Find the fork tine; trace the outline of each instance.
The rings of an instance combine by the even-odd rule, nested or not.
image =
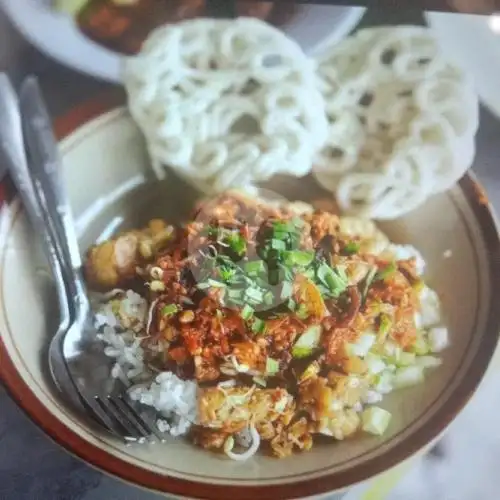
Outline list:
[[[161,443],[165,442],[165,438],[159,431],[156,427],[156,424],[148,421],[144,415],[141,415],[137,409],[121,394],[118,398],[122,404],[128,411],[149,433],[154,435]]]
[[[94,414],[97,419],[101,421],[101,424],[105,426],[108,430],[125,442],[127,442],[123,435],[123,432],[118,431],[116,424],[103,409],[97,400],[98,398],[86,397],[80,392],[81,395],[84,402]]]
[[[143,420],[142,418],[130,410],[130,408],[125,402],[121,396],[115,397],[109,397],[110,403],[114,405],[141,434],[144,438],[148,438],[150,442],[155,442],[154,438],[154,434],[149,427]]]
[[[144,439],[144,435],[140,431],[120,410],[113,402],[110,396],[104,397],[102,398],[96,395],[96,399],[103,407],[125,430],[134,440],[142,441]],[[129,439],[126,437],[127,441]]]

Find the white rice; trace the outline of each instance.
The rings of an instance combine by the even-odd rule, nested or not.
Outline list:
[[[147,331],[151,318],[148,318],[148,306],[146,300],[134,292],[117,290],[103,297],[96,311],[96,325],[102,332],[98,335],[106,345],[104,352],[115,360],[111,375],[124,381],[127,385],[136,384],[128,391],[132,399],[155,409],[159,414],[156,424],[159,431],[174,436],[184,435],[197,420],[197,384],[192,381],[183,381],[171,372],[162,372],[153,379],[153,375],[144,362],[144,352],[140,344],[139,332]],[[417,328],[427,330],[433,352],[438,352],[446,347],[448,340],[446,328],[440,326],[441,316],[439,296],[431,289],[425,285],[420,294],[421,311],[415,317]],[[362,401],[352,408],[359,413],[365,405],[375,404],[383,400],[383,395],[393,391],[392,377],[381,377],[377,385],[368,392]],[[417,273],[423,274],[425,263],[420,253],[410,245],[390,245],[389,249],[397,261],[416,257]],[[243,445],[247,443],[249,437],[243,433],[237,440],[238,444]],[[352,376],[348,385],[354,388],[359,385],[359,380]],[[388,372],[397,370],[395,366],[387,366]],[[373,342],[370,341],[364,348],[368,352]],[[338,404],[340,410],[343,403],[333,402]],[[164,346],[158,346],[160,351]]]
[[[418,275],[422,275],[425,270],[425,261],[423,257],[419,251],[414,247],[410,245],[402,245],[390,244],[387,250],[393,254],[396,260],[407,260],[411,258],[415,258],[416,262],[416,268]]]
[[[421,306],[420,315],[418,318],[417,325],[420,328],[428,328],[439,324],[442,320],[440,301],[436,292],[427,286],[424,286],[421,291],[419,296]]]
[[[128,329],[131,324],[135,331],[143,331],[145,326],[146,316],[148,308],[147,301],[138,294],[130,290],[124,291],[115,289],[112,293],[95,297],[94,303],[97,302],[97,309],[95,315],[96,327],[99,328],[106,326]],[[119,310],[115,313],[113,304],[119,300]],[[116,300],[105,300],[112,298]]]
[[[133,332],[127,330],[119,334],[113,326],[104,326],[98,337],[107,345],[104,349],[105,354],[110,357],[115,358],[115,364],[112,369],[112,377],[121,379],[128,385],[134,379],[145,372],[144,360],[144,354],[143,350],[140,346],[140,339],[136,338]]]
[[[111,377],[120,379],[128,386],[141,381],[150,380],[153,375],[144,362],[144,352],[140,344],[142,340],[135,332],[145,331],[148,309],[146,300],[132,290],[124,291],[117,290],[112,295],[102,296],[100,302],[96,306],[95,323],[100,332],[97,336],[105,343],[104,353],[115,360],[111,373]],[[174,373],[164,372],[156,376],[152,383],[144,383],[136,385],[129,390],[129,394],[132,399],[157,410],[159,415],[156,425],[160,432],[169,433],[174,436],[186,434],[191,426],[196,420],[197,404],[197,387],[196,383],[179,379]],[[134,332],[128,327],[133,324]],[[114,298],[110,303],[109,298]]]
[[[154,407],[160,414],[164,418],[160,418],[157,422],[158,429],[162,432],[168,432],[174,436],[186,434],[191,426],[197,419],[197,384],[191,381],[184,381],[180,379],[174,374],[170,372],[163,372],[157,376],[155,380],[149,387],[139,386],[132,388],[129,392],[130,398],[148,406]]]
[[[433,353],[438,353],[444,350],[449,344],[448,336],[448,332],[447,328],[441,326],[439,327],[434,327],[429,330],[428,334],[429,344]]]

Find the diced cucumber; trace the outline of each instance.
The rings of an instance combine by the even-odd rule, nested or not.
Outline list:
[[[423,368],[420,366],[409,366],[407,367],[399,368],[394,375],[393,383],[395,388],[400,388],[412,386],[421,383],[424,379]]]
[[[274,375],[279,372],[279,362],[276,360],[270,357],[268,357],[266,361],[266,374],[271,376]]]
[[[445,349],[448,345],[448,330],[444,327],[435,327],[430,329],[428,333],[429,343],[430,348],[432,352],[436,353],[440,352]]]
[[[391,413],[379,407],[373,406],[363,411],[362,416],[362,429],[366,432],[371,434],[380,436],[384,434],[387,429],[389,424],[392,417]]]
[[[383,399],[382,395],[378,392],[373,390],[368,390],[363,399],[363,403],[368,404],[374,404],[379,402]]]
[[[386,370],[378,375],[376,382],[375,390],[382,394],[387,394],[393,391],[393,387],[394,375],[390,371]]]
[[[391,341],[387,341],[383,346],[383,351],[386,356],[392,360],[397,360],[402,350],[396,343]]]
[[[376,375],[382,372],[386,369],[386,365],[384,361],[378,356],[372,353],[368,353],[364,360],[368,368],[369,374]]]
[[[362,357],[366,356],[374,344],[376,340],[376,335],[372,333],[363,333],[359,338],[355,344],[349,344],[348,348],[348,352],[349,356],[357,356]]]
[[[424,286],[420,293],[421,317],[421,321],[422,327],[427,328],[438,324],[441,318],[440,307],[440,301],[438,296],[436,292],[428,287],[429,286]]]
[[[295,344],[292,349],[292,355],[299,358],[308,356],[310,354],[319,346],[320,339],[322,330],[321,325],[313,325],[306,330],[299,338]]]
[[[421,356],[428,354],[430,350],[428,344],[426,340],[421,332],[418,332],[416,340],[412,347],[412,350],[416,355]]]
[[[398,361],[398,365],[401,366],[410,366],[415,364],[416,356],[414,353],[402,351],[399,357]]]
[[[425,369],[426,368],[431,368],[440,366],[442,364],[442,360],[439,358],[432,356],[420,356],[416,358],[415,363]]]

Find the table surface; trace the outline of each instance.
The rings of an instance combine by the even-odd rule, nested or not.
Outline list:
[[[23,413],[10,399],[0,385],[0,500],[150,500],[164,498],[122,483],[101,473],[69,455],[48,439]],[[44,56],[22,39],[0,10],[0,71],[7,71],[16,85],[27,74],[34,74],[38,76],[52,115],[58,116],[77,104],[113,86],[75,72],[56,63]],[[481,109],[480,127],[477,137],[477,155],[473,169],[485,187],[495,208],[500,211],[500,173],[497,168],[497,162],[500,157],[500,122],[485,109]],[[360,25],[366,26],[378,24],[423,23],[422,12],[392,9],[391,11],[378,11],[368,10]],[[419,498],[423,500],[432,498],[428,494]],[[440,456],[439,449],[433,455]],[[452,498],[445,494],[442,498]]]

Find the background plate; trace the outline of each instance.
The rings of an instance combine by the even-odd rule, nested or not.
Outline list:
[[[447,56],[469,73],[474,80],[480,99],[500,119],[500,15],[485,16],[448,13],[427,12],[425,16],[428,23]]]
[[[121,81],[120,71],[121,63],[121,55],[93,42],[78,30],[70,16],[54,12],[43,0],[0,0],[0,4],[22,34],[36,47],[59,62],[77,70],[108,81],[117,83]],[[286,33],[297,40],[307,52],[312,53],[318,51],[327,44],[336,42],[348,34],[358,23],[365,12],[365,8],[321,5],[304,5],[298,9],[297,15],[283,27]]]

